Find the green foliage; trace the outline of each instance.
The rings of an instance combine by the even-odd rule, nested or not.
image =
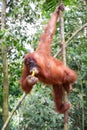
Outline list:
[[[52,1],[48,0],[45,0],[44,4],[43,5],[43,10],[44,8],[47,12],[48,10],[52,11],[58,6],[59,6],[61,0],[50,0]],[[71,6],[75,5],[76,2],[77,4],[77,0],[72,0],[74,1],[68,0],[64,1],[66,0],[62,0],[62,2],[65,6],[69,5],[67,6]]]
[[[5,34],[5,30],[1,31],[3,30],[0,30],[0,39],[3,38],[4,34]]]
[[[43,27],[46,23],[50,16],[50,15],[58,4],[59,4],[59,1],[55,0],[44,0],[46,1],[34,0],[10,0],[7,6],[7,17],[6,30],[2,31],[0,31],[0,39],[3,39],[3,43],[6,45],[7,49],[8,58],[9,86],[9,112],[13,109],[21,95],[20,85],[20,81],[21,73],[23,65],[23,58],[25,54],[25,53],[29,52],[33,50],[37,47],[39,37],[42,31]],[[10,122],[10,130],[16,130],[19,128],[22,130],[27,128],[29,127],[33,130],[63,130],[64,123],[62,115],[58,115],[55,111],[54,108],[54,104],[51,92],[51,88],[45,87],[43,85],[37,84],[33,89],[30,95],[26,97],[26,99],[23,103],[21,107],[17,110],[12,119]],[[84,122],[85,126],[84,130],[86,130],[87,128],[87,106],[86,108],[87,100],[87,45],[87,35],[86,28],[85,28],[74,37],[67,48],[67,63],[72,69],[76,70],[76,71],[78,75],[78,81],[73,86],[73,90],[70,95],[69,99],[72,104],[72,108],[69,112],[69,130],[81,130],[82,128],[82,120],[84,115]],[[66,41],[71,37],[72,33],[79,29],[86,21],[87,23],[87,8],[85,2],[81,0],[72,0],[74,1],[68,0],[63,0],[64,4],[66,7],[66,9],[64,13],[65,39]],[[60,24],[58,22],[57,29],[52,46],[52,54],[54,55],[59,49],[61,47],[60,42],[60,30],[59,26]],[[0,56],[0,113],[0,127],[1,129],[2,121],[2,102],[3,104],[2,95],[2,76],[3,78],[2,71],[2,61]],[[60,55],[59,58],[61,58]],[[83,111],[84,108],[84,113]],[[0,50],[1,51],[1,47]]]
[[[22,109],[21,109],[23,113],[23,121],[21,123],[21,128],[25,129],[29,128],[33,130],[51,130],[49,129],[57,130],[57,128],[61,129],[62,130],[63,128],[63,122],[59,123],[63,116],[58,115],[55,111],[54,108],[54,104],[52,96],[51,88],[42,86],[43,85],[38,84],[38,86],[35,86],[30,95],[31,96],[27,96],[25,101],[22,106]],[[26,121],[26,126],[25,124]]]

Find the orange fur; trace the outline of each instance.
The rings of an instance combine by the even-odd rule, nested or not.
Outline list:
[[[60,9],[61,11],[61,6],[59,6],[54,12],[46,27],[44,32],[42,34],[40,38],[39,44],[35,52],[31,53],[29,53],[25,56],[24,61],[24,69],[22,75],[21,81],[22,89],[27,93],[29,93],[31,90],[34,84],[39,80],[39,81],[53,86],[54,99],[56,106],[56,108],[59,113],[64,113],[68,108],[69,110],[70,104],[68,103],[63,104],[62,100],[64,93],[64,88],[69,94],[69,92],[71,88],[71,84],[72,84],[76,81],[77,77],[76,73],[72,70],[63,64],[63,62],[51,56],[51,49],[50,45],[52,41],[54,33],[55,33],[57,20],[59,15]],[[29,76],[33,70],[33,69],[37,69],[37,72],[34,77],[29,77]]]

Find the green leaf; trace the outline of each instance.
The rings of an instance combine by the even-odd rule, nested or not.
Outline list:
[[[0,30],[0,37],[1,39],[4,35],[6,31],[4,30]]]

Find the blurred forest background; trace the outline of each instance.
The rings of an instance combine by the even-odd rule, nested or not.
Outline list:
[[[34,51],[38,44],[39,37],[43,30],[50,16],[58,4],[58,0],[7,0],[6,15],[6,24],[5,29],[1,28],[0,33],[0,130],[2,127],[4,122],[15,106],[23,93],[20,86],[20,79],[23,66],[23,58],[26,53]],[[77,72],[78,78],[77,82],[73,85],[73,89],[69,96],[69,101],[73,104],[69,112],[69,130],[87,130],[87,5],[87,0],[64,0],[63,2],[65,6],[64,17],[65,38],[66,44],[68,41],[68,45],[66,50],[66,54],[67,64],[69,66]],[[9,123],[9,130],[26,130],[30,127],[30,130],[63,130],[64,124],[64,116],[56,113],[51,90],[51,87],[47,87],[44,85],[39,83],[35,85],[32,91],[23,101],[21,105],[16,111]],[[52,55],[54,56],[58,51],[61,47],[60,28],[60,21],[57,25],[57,29],[52,45]],[[6,0],[2,0],[0,3],[0,15],[2,11],[2,1]],[[86,25],[80,32],[78,30],[86,23]],[[71,36],[77,31],[78,33],[73,37]],[[57,55],[57,58],[61,59],[61,55]],[[0,16],[0,28],[1,26],[1,14]],[[70,41],[68,40],[72,37]]]

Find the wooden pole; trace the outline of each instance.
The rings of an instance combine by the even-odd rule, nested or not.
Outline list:
[[[62,53],[62,59],[65,66],[66,64],[66,49],[65,44],[64,31],[64,21],[63,12],[61,12],[60,17],[60,25],[61,39]],[[68,130],[68,112],[67,110],[64,114],[64,130]],[[67,102],[68,98],[68,96],[66,92],[64,94],[63,101],[66,102]],[[62,3],[62,0],[60,0],[60,3]]]

